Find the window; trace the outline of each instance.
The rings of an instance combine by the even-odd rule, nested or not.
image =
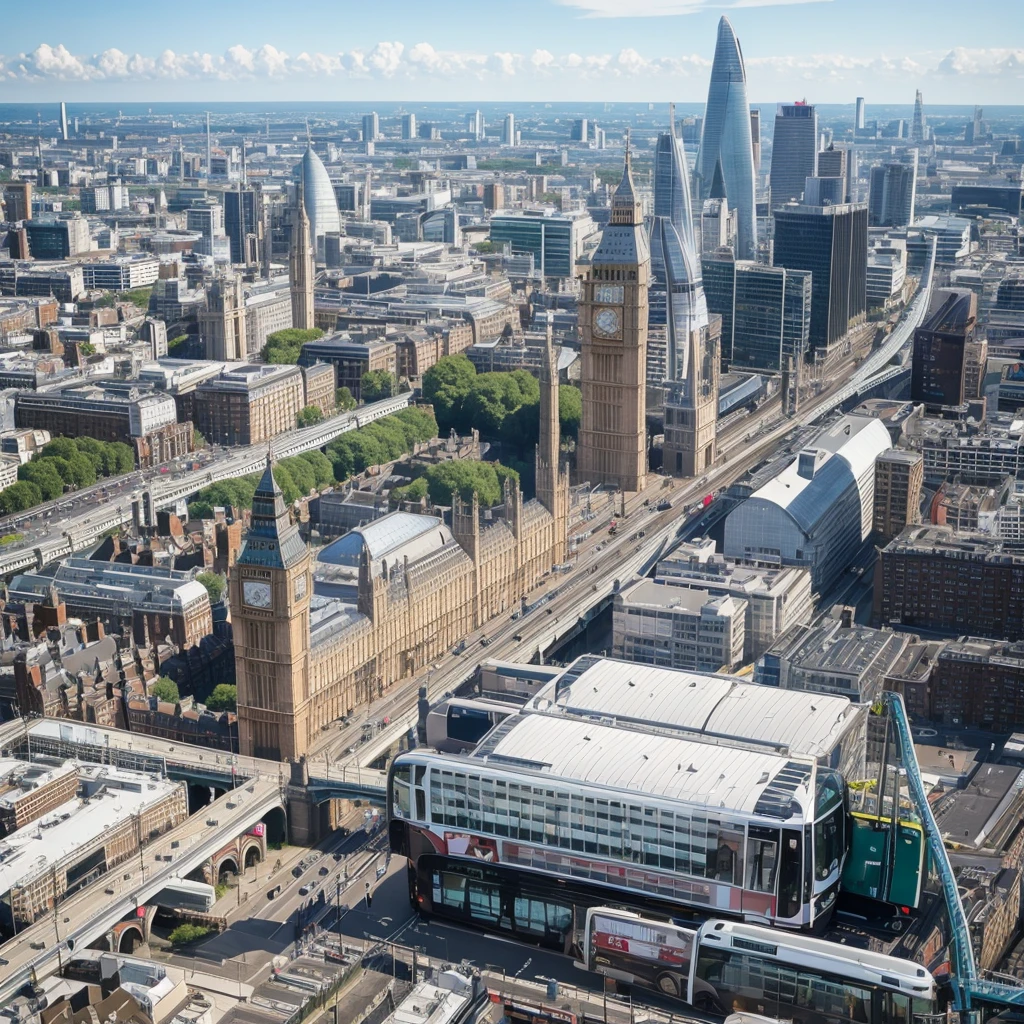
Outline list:
[[[747,844],[747,856],[748,872],[746,888],[754,891],[765,892],[774,892],[775,872],[777,857],[777,841],[757,838],[749,838]]]

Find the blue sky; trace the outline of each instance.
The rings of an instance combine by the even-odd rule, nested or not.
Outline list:
[[[253,0],[152,7],[130,0],[101,0],[92,6],[77,0],[49,0],[45,5],[12,2],[4,12],[0,37],[0,102],[71,100],[562,100],[703,102],[718,18],[727,12],[739,36],[747,64],[750,99],[755,102],[804,97],[818,103],[849,102],[858,94],[873,102],[912,102],[914,89],[921,88],[928,103],[1024,103],[1024,0],[561,0],[441,0]]]

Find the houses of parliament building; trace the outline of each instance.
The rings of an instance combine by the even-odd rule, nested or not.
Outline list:
[[[565,560],[569,510],[569,477],[559,455],[560,440],[557,362],[549,336],[541,375],[540,432],[536,458],[536,499],[524,501],[517,483],[506,483],[503,510],[485,518],[477,503],[454,496],[450,527],[441,517],[395,511],[352,531],[322,550],[315,561],[292,523],[269,460],[253,500],[250,528],[230,581],[236,665],[239,744],[241,753],[281,761],[296,760],[307,754],[321,727],[377,697],[396,681],[414,675],[496,615],[510,614],[551,567]]]

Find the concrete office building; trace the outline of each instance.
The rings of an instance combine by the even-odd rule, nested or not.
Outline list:
[[[803,198],[806,178],[817,176],[818,138],[818,124],[816,108],[805,103],[779,105],[775,120],[770,178],[771,200],[773,207]]]
[[[729,560],[715,552],[715,542],[709,538],[683,544],[667,558],[657,563],[655,582],[668,586],[702,590],[714,597],[733,597],[746,603],[745,633],[743,663],[752,663],[783,633],[794,625],[811,623],[814,607],[810,572],[806,569],[791,567],[775,569],[745,565]]]
[[[29,248],[33,258],[39,260],[63,260],[90,251],[91,241],[88,223],[85,218],[75,215],[59,215],[55,217],[39,218],[26,221],[25,226]]]
[[[880,697],[887,677],[897,665],[911,642],[912,636],[856,625],[846,616],[839,619],[827,619],[817,626],[797,625],[779,638],[760,659],[755,670],[755,681],[763,685],[845,697],[857,704],[871,704]]]
[[[372,112],[362,117],[362,138],[364,142],[373,142],[383,137],[380,130],[379,116],[376,112]]]
[[[196,570],[180,571],[157,566],[112,562],[72,557],[44,570],[16,576],[9,586],[10,599],[28,604],[47,603],[54,593],[65,606],[69,615],[88,620],[100,619],[111,632],[127,630],[139,647],[162,643],[168,637],[181,649],[197,646],[214,631],[209,593],[195,578]]]
[[[750,111],[746,88],[746,73],[740,45],[728,18],[723,16],[719,23],[716,47],[710,78],[707,104],[695,169],[695,178],[698,198],[701,202],[712,197],[713,184],[717,175],[730,208],[737,210],[736,253],[739,258],[754,258],[757,247],[757,227],[755,193],[755,175]]]
[[[383,371],[393,374],[397,373],[397,344],[394,338],[369,336],[339,332],[332,335],[303,345],[299,362],[301,366],[310,367],[318,363],[325,363],[334,369],[336,376],[336,387],[347,387],[358,401],[361,397],[361,377],[369,371]]]
[[[515,146],[517,133],[514,113],[508,113],[504,118],[502,124],[501,141],[501,145],[506,146]]]
[[[413,113],[406,113],[401,116],[401,138],[405,141],[417,139],[417,128],[416,115]]]
[[[928,408],[955,407],[964,404],[966,347],[973,341],[977,317],[977,297],[973,292],[963,289],[940,289],[933,295],[931,312],[914,333],[911,378],[911,401],[924,404]]]
[[[564,214],[551,211],[514,213],[506,211],[493,216],[489,223],[489,240],[499,247],[507,243],[513,255],[532,253],[537,270],[542,278],[574,278],[576,271],[576,262],[583,255],[585,241],[596,229],[588,213],[581,211]]]
[[[144,254],[118,255],[106,260],[86,263],[82,265],[83,282],[86,288],[94,288],[115,291],[126,291],[152,286],[159,277],[160,260],[156,257]]]
[[[611,216],[585,277],[579,311],[579,327],[582,361],[581,375],[582,411],[577,453],[578,479],[634,491],[644,489],[647,474],[646,359],[648,324],[648,295],[651,259],[640,201],[635,191],[627,147],[623,177],[612,198]]]
[[[743,657],[745,635],[746,601],[730,596],[712,596],[705,590],[670,587],[648,580],[640,580],[615,595],[613,610],[613,655],[629,661],[666,668],[712,672],[731,670],[739,665]]]
[[[821,207],[791,204],[775,209],[774,266],[812,272],[810,346],[816,357],[823,357],[849,330],[863,319],[867,308],[866,287],[868,217],[866,205],[853,203]]]
[[[33,186],[31,182],[25,181],[8,181],[3,184],[2,197],[5,213],[5,219],[11,223],[26,221],[32,218],[32,196]]]
[[[241,280],[234,274],[218,277],[209,283],[206,290],[207,308],[198,315],[199,333],[206,357],[211,360],[236,362],[244,360],[247,355],[246,326],[246,313]]]
[[[916,201],[916,186],[918,163],[918,150],[910,150],[907,162],[882,164],[871,168],[868,205],[870,226],[893,227],[906,227],[914,222]]]
[[[281,433],[295,428],[298,414],[304,404],[303,374],[298,366],[272,366],[243,364],[228,367],[218,376],[202,383],[195,390],[194,404],[197,428],[210,443],[226,445],[245,445],[265,442]]]
[[[874,469],[877,456],[892,447],[887,429],[878,419],[848,414],[820,432],[783,471],[758,489],[729,514],[725,522],[724,555],[741,561],[774,566],[795,565],[810,569],[815,590],[825,593],[849,564],[873,529]]]
[[[884,542],[889,542],[907,526],[921,522],[920,506],[924,476],[923,458],[920,453],[897,449],[881,452],[876,461],[873,524],[874,533]]]
[[[958,535],[948,526],[910,526],[880,552],[876,565],[874,593],[874,618],[876,625],[895,625],[932,630],[951,635],[978,634],[1013,641],[1024,640],[1024,555],[1007,542],[978,534]]]

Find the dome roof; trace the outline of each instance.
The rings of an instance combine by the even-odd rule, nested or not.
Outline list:
[[[300,163],[296,168],[296,177],[301,179],[303,188],[304,204],[310,223],[310,236],[315,245],[327,232],[341,232],[341,221],[334,190],[323,162],[309,145]]]

